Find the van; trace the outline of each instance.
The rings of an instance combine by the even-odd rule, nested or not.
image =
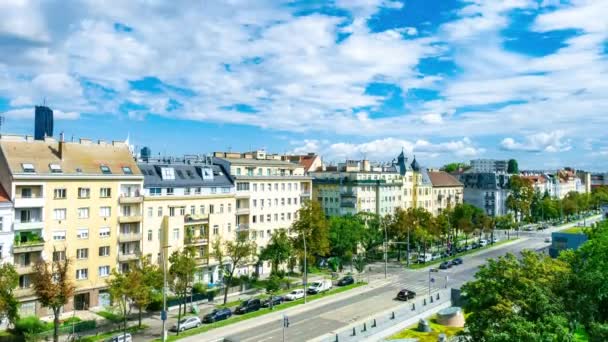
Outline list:
[[[424,263],[429,262],[433,260],[433,257],[431,253],[426,253],[424,254],[419,254],[418,259],[418,263]]]
[[[326,279],[324,280],[316,281],[310,285],[307,292],[310,294],[315,294],[327,291],[332,288],[332,284],[331,280]]]
[[[479,241],[479,245],[480,247],[484,247],[487,246],[488,242],[487,240],[483,239]]]

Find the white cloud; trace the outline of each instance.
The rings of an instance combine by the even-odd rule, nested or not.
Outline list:
[[[5,117],[12,120],[17,119],[25,119],[32,120],[34,117],[34,113],[35,111],[33,107],[29,107],[27,108],[22,108],[9,110],[2,113]],[[79,113],[75,112],[64,112],[60,110],[53,110],[53,115],[54,119],[59,120],[74,120],[79,118]]]
[[[565,138],[565,133],[561,131],[548,132],[550,133],[541,132],[525,136],[522,141],[517,141],[510,137],[503,139],[501,143],[501,148],[505,150],[512,151],[541,152],[563,152],[568,151],[572,148],[570,140]]]
[[[443,122],[443,118],[441,114],[433,113],[428,113],[430,114],[425,114],[421,116],[421,121],[427,124],[440,124]]]

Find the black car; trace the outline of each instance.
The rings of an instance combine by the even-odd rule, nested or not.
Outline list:
[[[338,287],[339,286],[344,286],[352,284],[354,284],[354,278],[351,276],[346,276],[342,278],[337,282]]]
[[[406,289],[402,289],[397,295],[396,299],[404,301],[406,301],[410,299],[414,299],[416,297],[416,293],[412,291]]]
[[[458,257],[458,258],[453,259],[452,262],[453,265],[459,265],[463,264],[463,259]]]
[[[452,267],[452,262],[450,261],[445,261],[440,264],[439,269],[443,269],[444,270]]]
[[[219,309],[215,309],[210,313],[204,316],[203,318],[203,322],[206,323],[211,323],[229,318],[232,316],[232,311],[228,308],[223,308]]]
[[[281,296],[273,296],[263,301],[262,306],[265,307],[271,307],[271,303],[273,307],[274,306],[281,304],[284,300],[285,299]]]
[[[243,314],[259,310],[261,307],[261,303],[260,299],[254,298],[243,301],[235,310],[234,313],[239,314]]]

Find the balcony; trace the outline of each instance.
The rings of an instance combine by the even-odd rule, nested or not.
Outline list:
[[[118,236],[118,240],[120,243],[133,242],[141,241],[142,239],[142,234],[140,233],[123,233],[121,232]]]
[[[44,222],[40,221],[36,221],[24,222],[15,221],[14,224],[14,230],[40,230],[44,228]]]
[[[14,208],[24,208],[43,207],[45,201],[44,197],[41,196],[37,197],[34,196],[30,197],[15,197],[14,200]]]
[[[309,198],[311,197],[311,192],[308,190],[304,190],[300,193],[300,197],[304,197]]]
[[[35,252],[39,252],[43,251],[45,242],[42,240],[38,240],[36,241],[18,242],[13,245],[13,254],[22,253]]]
[[[142,221],[142,216],[140,215],[132,215],[128,216],[119,216],[118,218],[118,222],[122,224],[123,223],[137,223]]]
[[[30,263],[26,265],[18,264],[15,265],[15,268],[18,274],[21,275],[34,273],[34,269],[33,267],[35,263],[36,262],[30,262]]]
[[[238,224],[237,229],[240,230],[245,230],[249,229],[249,224]]]
[[[187,238],[184,240],[184,244],[187,245],[207,245],[208,243],[208,239],[205,237],[190,237],[192,238]]]
[[[135,251],[135,252],[127,254],[119,253],[118,256],[118,261],[121,262],[135,261],[139,260],[141,256],[141,252],[139,251]]]
[[[15,297],[20,298],[26,297],[30,297],[35,295],[33,287],[28,287],[30,288],[18,288],[14,290]]]
[[[209,214],[202,214],[198,215],[187,215],[184,217],[184,221],[185,225],[192,225],[204,223],[207,223],[209,219]]]
[[[345,198],[356,198],[357,195],[352,191],[345,191],[340,193],[340,197]]]
[[[143,196],[136,195],[132,195],[130,196],[125,194],[121,194],[121,195],[119,198],[119,204],[135,204],[142,203],[143,201]]]
[[[250,209],[251,208],[247,207],[236,208],[236,215],[249,215],[250,213]]]
[[[237,191],[235,196],[237,199],[242,198],[250,198],[250,191]]]
[[[208,265],[209,263],[209,259],[205,257],[197,257],[195,260],[195,262],[197,266],[204,265]]]
[[[341,204],[340,202],[340,207],[345,208],[354,208],[356,207],[355,203],[349,202],[342,202]]]

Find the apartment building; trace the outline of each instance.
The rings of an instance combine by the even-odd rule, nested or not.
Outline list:
[[[502,173],[506,173],[508,168],[508,161],[504,160],[486,159],[475,159],[470,161],[471,168],[470,171],[480,173],[489,173],[493,172]]]
[[[138,235],[141,223],[141,197],[137,195],[143,184],[143,178],[126,145],[121,142],[94,142],[84,138],[77,142],[57,141],[51,138],[38,141],[29,136],[17,136],[3,135],[0,139],[1,156],[0,161],[0,182],[14,206],[14,242],[11,253],[19,275],[19,287],[15,292],[21,303],[21,315],[45,315],[46,311],[39,304],[31,287],[32,265],[41,258],[47,260],[70,258],[74,261],[69,272],[76,287],[75,295],[64,308],[64,311],[81,310],[109,304],[109,294],[105,291],[107,278],[113,268],[124,269],[139,258],[140,242]]]
[[[486,214],[492,216],[499,216],[507,214],[506,200],[509,194],[508,184],[510,175],[504,173],[488,172],[466,172],[459,175],[459,181],[463,183],[464,187],[464,194],[463,198],[464,202],[471,204],[485,211]]]
[[[212,257],[211,244],[218,239],[224,241],[235,237],[236,227],[236,209],[235,186],[228,172],[222,165],[214,164],[212,157],[198,156],[186,156],[182,158],[145,159],[137,163],[144,176],[144,222],[143,253],[150,256],[153,262],[162,263],[163,247],[167,256],[186,247],[194,248],[196,255],[197,270],[195,274],[195,282],[216,283],[221,280],[217,261]]]
[[[259,251],[267,244],[273,232],[281,228],[289,228],[297,218],[297,213],[304,201],[311,199],[312,189],[312,178],[305,175],[304,167],[298,163],[285,161],[275,155],[267,155],[264,150],[244,153],[224,152],[215,152],[215,163],[223,166],[224,170],[229,170],[230,175],[236,184],[236,223],[239,229],[248,229],[250,238],[257,243]],[[264,263],[257,268],[258,273],[263,274],[270,271],[269,263]],[[251,268],[247,268],[238,271],[244,273],[249,272]]]
[[[447,172],[439,171],[435,171],[431,172],[427,172],[431,181],[433,190],[433,215],[438,215],[447,208],[453,208],[458,204],[463,203],[464,198],[464,185],[456,178]]]
[[[4,188],[0,184],[0,264],[5,263],[12,263],[11,253],[14,239],[13,226],[14,211],[13,204],[10,199]]]

